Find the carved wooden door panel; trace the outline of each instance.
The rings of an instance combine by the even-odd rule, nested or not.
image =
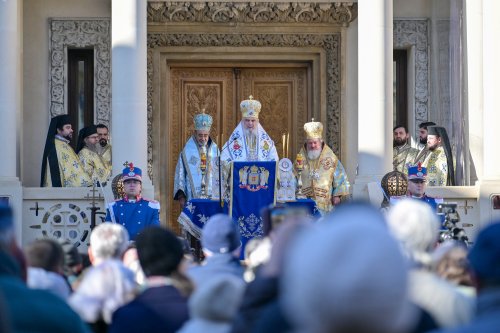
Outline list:
[[[217,142],[220,149],[224,142],[220,142],[222,133],[225,142],[241,118],[239,107],[241,101],[251,95],[262,103],[261,123],[275,142],[280,158],[283,157],[283,134],[289,133],[289,158],[293,158],[299,149],[298,145],[304,141],[302,127],[311,113],[308,83],[307,84],[308,69],[300,65],[282,68],[269,67],[255,68],[234,66],[209,68],[191,67],[170,67],[168,110],[168,131],[167,147],[162,148],[167,152],[167,165],[164,169],[167,173],[167,193],[161,193],[162,206],[167,208],[167,223],[173,230],[180,231],[177,219],[180,213],[179,207],[173,200],[173,188],[175,168],[181,150],[193,131],[193,116],[203,110],[212,116],[214,120],[211,131],[211,138]]]
[[[168,114],[169,124],[164,125],[169,127],[169,141],[168,147],[164,147],[167,151],[168,166],[166,169],[168,174],[167,181],[167,194],[161,194],[161,198],[165,200],[161,205],[167,207],[167,223],[173,230],[180,231],[177,219],[180,213],[180,209],[177,203],[173,201],[173,190],[175,167],[182,149],[193,132],[194,127],[193,116],[203,110],[212,116],[213,122],[210,135],[220,147],[217,137],[222,132],[227,133],[231,131],[235,122],[234,87],[235,80],[232,68],[198,68],[174,67],[170,69],[169,101]]]
[[[259,118],[261,124],[271,137],[275,143],[280,158],[287,157],[291,159],[295,157],[304,141],[303,124],[308,121],[311,111],[309,107],[310,102],[306,67],[287,67],[283,68],[246,68],[241,70],[241,75],[239,87],[240,96],[240,100],[247,99],[250,94],[262,103],[262,108]],[[288,136],[288,152],[287,156],[283,154],[284,147],[283,140],[284,136]],[[241,120],[241,114],[238,114],[238,120]]]

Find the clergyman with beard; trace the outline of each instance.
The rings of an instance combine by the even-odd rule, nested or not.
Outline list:
[[[313,121],[305,124],[304,127],[306,141],[304,145],[301,149],[300,154],[305,157],[301,177],[303,185],[303,193],[309,198],[314,200],[321,214],[323,215],[333,210],[334,206],[338,205],[350,195],[349,189],[350,185],[344,168],[342,164],[330,147],[323,141],[323,124]]]
[[[85,171],[93,181],[99,181],[101,184],[107,182],[111,173],[111,169],[98,152],[100,146],[99,141],[99,137],[97,131],[97,127],[94,125],[82,128],[79,133],[79,137],[76,151]]]
[[[84,170],[77,155],[69,143],[73,135],[73,130],[68,115],[60,115],[51,119],[47,135],[43,156],[41,174],[41,187],[86,187],[92,185],[92,180]]]
[[[450,142],[445,128],[438,126],[428,126],[427,147],[419,153],[415,161],[416,165],[419,161],[427,170],[427,182],[428,186],[450,186],[455,185],[455,179],[453,157]]]
[[[240,103],[240,110],[242,114],[242,119],[229,138],[229,139],[224,145],[221,152],[221,160],[227,164],[232,161],[274,161],[278,162],[278,154],[274,142],[267,133],[259,122],[259,115],[262,106],[259,101],[250,96],[248,100],[245,100]]]
[[[217,162],[216,160],[219,154],[217,144],[210,138],[210,131],[213,120],[211,115],[203,113],[194,115],[194,131],[181,152],[176,166],[174,182],[174,200],[179,202],[181,209],[183,208],[187,200],[200,197],[201,193],[202,172],[200,166],[202,160],[202,156],[204,155],[206,166],[206,188],[208,197],[218,197],[218,193],[213,193],[219,189],[216,183],[218,181]]]
[[[393,170],[396,171],[403,172],[406,176],[408,171],[408,167],[412,164],[418,153],[417,149],[411,147],[411,145],[407,142],[410,136],[406,127],[402,125],[396,125],[393,130]]]
[[[415,148],[421,151],[425,148],[426,148],[427,144],[428,127],[432,126],[436,126],[436,123],[432,122],[428,121],[430,122],[424,122],[420,123],[419,128],[419,134],[418,139],[416,143]]]
[[[96,125],[99,145],[96,146],[98,154],[100,155],[108,168],[112,171],[112,149],[109,134],[109,130],[107,126],[103,124]]]

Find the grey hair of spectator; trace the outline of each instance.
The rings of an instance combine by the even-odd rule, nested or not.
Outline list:
[[[90,237],[90,250],[95,260],[103,260],[112,258],[119,259],[128,247],[129,237],[127,230],[122,225],[111,223],[102,223],[93,230]]]
[[[422,201],[413,199],[405,199],[398,202],[390,210],[387,216],[388,224],[390,231],[400,243],[403,251],[408,257],[412,261],[416,264],[421,264],[427,266],[431,265],[431,253],[434,249],[439,236],[439,221],[437,215],[428,204]]]
[[[281,302],[285,315],[297,331],[315,333],[382,333],[406,332],[414,326],[416,318],[415,309],[407,299],[407,263],[399,249],[398,245],[387,229],[384,218],[378,210],[366,204],[358,203],[351,203],[338,208],[331,214],[326,216],[322,222],[302,231],[291,245],[286,258],[281,285]]]

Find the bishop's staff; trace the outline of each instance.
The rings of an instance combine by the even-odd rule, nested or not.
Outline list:
[[[222,134],[218,135],[218,139],[220,139],[219,144],[222,145],[220,150],[218,150],[218,169],[219,185],[218,183],[219,189],[219,198],[221,209],[224,205],[224,204],[222,192],[222,172],[221,157],[222,149],[224,148],[223,145],[224,133],[220,133]]]

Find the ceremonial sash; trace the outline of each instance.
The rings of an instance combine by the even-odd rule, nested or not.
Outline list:
[[[181,154],[181,156],[191,192],[193,198],[199,197],[201,189],[202,173],[200,167],[200,152],[197,144],[193,137],[191,137],[186,144]],[[208,196],[212,195],[212,188],[213,176],[212,172],[213,168],[212,160],[217,157],[217,145],[211,141],[211,144],[207,146],[207,166],[206,171],[207,175],[206,180],[206,187]]]

